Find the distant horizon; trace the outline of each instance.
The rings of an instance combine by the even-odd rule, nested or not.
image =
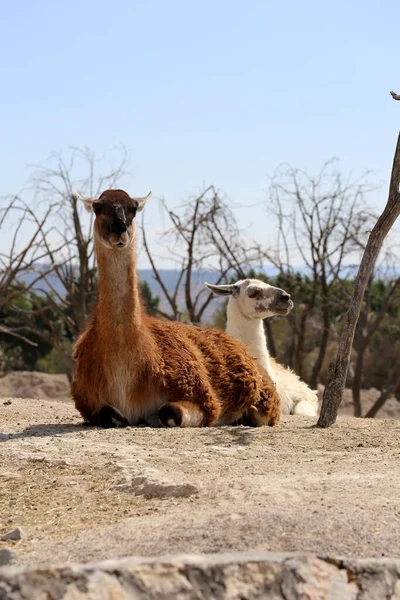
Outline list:
[[[152,269],[139,269],[137,270],[140,282],[147,282],[150,288],[152,295],[160,298],[160,309],[168,312],[169,306],[162,289],[154,275]],[[192,290],[200,291],[205,282],[212,283],[216,283],[218,278],[218,271],[203,269],[198,270],[194,270],[192,274]],[[175,269],[158,269],[159,272],[168,291],[173,291],[175,287],[179,274],[179,270]],[[223,298],[216,296],[205,312],[204,319],[206,321],[213,315],[217,307],[223,305]],[[181,282],[180,291],[178,295],[178,306],[184,308],[184,300],[182,297],[184,284]],[[63,295],[64,289],[62,285],[58,285],[58,280],[54,280],[52,285],[60,295]],[[395,277],[400,275],[400,267],[394,267],[395,271],[391,277]],[[22,278],[27,284],[35,277],[32,272],[32,279],[29,275]],[[38,288],[43,287],[43,281],[32,289],[36,292]],[[304,274],[305,267],[302,273],[300,269],[293,272]],[[270,268],[275,270],[275,266]],[[268,269],[266,267],[265,274]],[[354,267],[355,272],[357,267]],[[271,274],[270,277],[275,277]]]

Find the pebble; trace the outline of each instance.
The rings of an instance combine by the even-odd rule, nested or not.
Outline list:
[[[10,541],[8,540],[15,541],[20,540],[25,537],[25,534],[21,527],[17,527],[11,531],[8,532],[1,537],[1,541]]]

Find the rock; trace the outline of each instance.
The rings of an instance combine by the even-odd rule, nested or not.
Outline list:
[[[166,497],[188,497],[198,492],[198,488],[191,483],[185,481],[175,482],[165,478],[157,470],[146,469],[132,474],[130,471],[126,471],[122,479],[117,484],[117,488],[126,492],[130,492],[137,496],[143,496],[148,499]]]
[[[312,600],[398,600],[400,588],[400,559],[329,559],[307,554],[273,553],[229,553],[209,555],[180,555],[151,558],[132,557],[82,565],[6,567],[0,569],[0,598],[11,598],[17,600],[51,598],[55,600],[111,600],[117,598],[123,600],[258,600],[269,598],[276,600],[295,600],[301,598]]]
[[[0,550],[0,567],[11,564],[15,561],[17,555],[9,550],[9,549],[5,548]]]
[[[12,541],[16,541],[20,540],[25,537],[24,531],[19,527],[17,527],[11,531],[8,532],[1,537],[1,541],[7,541],[11,540]]]

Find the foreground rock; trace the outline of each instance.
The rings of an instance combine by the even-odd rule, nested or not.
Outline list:
[[[83,566],[73,565],[56,568],[47,567],[5,568],[0,569],[0,599],[5,600],[41,600],[46,597],[55,600],[204,600],[254,600],[258,599],[287,600],[303,599],[318,600],[398,600],[400,596],[400,560],[358,560],[322,559],[312,555],[280,554],[233,554],[196,556],[192,555],[171,556],[148,559],[130,558],[90,564]]]
[[[0,539],[2,541],[17,541],[22,539],[26,536],[25,535],[23,531],[20,527],[16,527],[16,528],[10,531],[3,535]]]
[[[310,552],[320,556],[400,557],[400,422],[344,418],[333,428],[326,430],[315,429],[312,418],[287,417],[278,428],[227,427],[204,429],[166,429],[134,428],[107,430],[84,427],[73,406],[62,402],[13,399],[11,404],[0,403],[0,537],[18,526],[27,534],[22,540],[0,542],[0,548],[11,551],[17,565],[81,563],[128,556],[151,556],[180,553],[257,552]]]

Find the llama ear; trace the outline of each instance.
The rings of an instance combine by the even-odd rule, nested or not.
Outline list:
[[[80,195],[76,190],[72,195],[74,199],[82,201],[84,205],[87,212],[94,212],[94,204],[97,200],[98,199],[90,198],[85,198]]]
[[[219,285],[210,284],[206,282],[204,285],[214,293],[218,295],[226,296],[229,295],[233,295],[237,288],[236,288],[235,284],[231,284]]]
[[[134,202],[137,207],[137,212],[138,212],[142,211],[149,197],[151,196],[152,192],[150,191],[148,195],[146,197],[140,198],[131,198]]]

